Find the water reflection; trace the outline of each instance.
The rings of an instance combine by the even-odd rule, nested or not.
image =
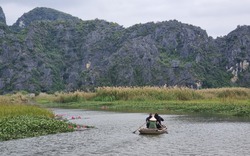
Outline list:
[[[71,120],[73,122],[80,124],[84,124],[96,126],[96,128],[85,131],[79,131],[71,133],[67,133],[24,139],[2,142],[0,144],[1,155],[16,156],[26,156],[41,155],[47,156],[56,155],[54,156],[63,155],[78,156],[105,155],[109,156],[116,155],[147,155],[220,155],[248,155],[250,151],[249,149],[250,145],[250,125],[249,121],[237,119],[238,120],[220,117],[204,116],[169,115],[161,114],[165,121],[164,122],[168,127],[168,134],[164,134],[156,136],[148,136],[136,134],[133,133],[139,126],[143,124],[148,114],[144,113],[125,113],[94,111],[63,109],[55,109],[55,113],[60,114],[64,114],[64,117],[69,118],[73,116],[81,116],[81,119]]]

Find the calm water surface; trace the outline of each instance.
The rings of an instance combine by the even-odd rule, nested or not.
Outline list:
[[[69,120],[74,123],[92,125],[96,127],[95,129],[89,129],[85,131],[78,131],[70,133],[57,134],[53,135],[31,138],[0,142],[0,156],[32,156],[36,155],[41,156],[90,156],[94,155],[111,156],[121,155],[124,156],[136,156],[141,155],[145,156],[150,155],[169,155],[178,156],[183,155],[212,156],[216,155],[221,156],[247,156],[250,152],[250,121],[237,120],[215,117],[209,117],[177,115],[160,115],[165,119],[164,123],[167,125],[169,133],[156,136],[149,136],[141,135],[137,132],[132,134],[139,126],[143,124],[147,114],[141,113],[122,113],[95,111],[64,109],[54,109],[55,114],[63,114],[65,118],[70,118],[73,116],[81,116],[81,119]]]

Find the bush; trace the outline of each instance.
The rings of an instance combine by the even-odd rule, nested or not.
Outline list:
[[[28,116],[27,116],[21,115],[23,116],[8,117],[0,119],[0,141],[4,141],[7,140],[24,138],[29,137],[33,137],[43,135],[59,133],[64,132],[70,132],[74,130],[69,125],[69,124],[65,122],[46,117]]]

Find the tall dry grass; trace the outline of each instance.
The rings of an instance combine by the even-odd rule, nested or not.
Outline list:
[[[29,105],[28,103],[28,99],[26,96],[19,93],[11,95],[0,96],[0,118],[10,117],[23,115],[40,116],[53,117],[53,113],[50,111],[46,109],[38,107],[39,106]]]
[[[99,87],[93,92],[86,92],[78,91],[66,93],[62,92],[58,92],[54,94],[45,94],[43,93],[36,97],[36,100],[40,103],[52,102],[63,103],[77,102],[86,101],[114,101],[119,100],[130,101],[128,100],[135,101],[159,101],[163,100],[168,101],[173,101],[177,100],[177,101],[200,100],[219,100],[226,101],[241,100],[245,100],[250,99],[250,89],[246,88],[217,88],[196,90],[188,88],[182,87],[152,87],[147,86],[143,87]]]
[[[176,88],[158,87],[151,87],[145,86],[147,87],[101,87],[97,88],[96,93],[96,99],[99,100],[105,101],[124,100],[137,100],[141,101],[146,100],[184,100],[201,99],[204,97],[203,96],[192,89],[183,87],[179,88],[175,87]]]
[[[249,116],[250,112],[250,88],[219,88],[195,90],[193,89],[183,87],[179,88],[175,87],[109,87],[100,87],[95,90],[95,92],[89,93],[79,91],[67,93],[41,94],[36,97],[36,101],[41,104],[44,104],[49,107],[85,108],[103,108],[107,106],[107,108],[116,110],[120,109],[123,110],[132,109],[143,110],[147,109],[158,110],[158,109],[163,110],[181,112],[188,112],[211,113],[224,114],[238,116]]]
[[[0,118],[12,117],[17,116],[24,116],[22,115],[29,116],[37,116],[52,117],[54,116],[52,112],[46,109],[35,106],[30,105],[16,104],[9,105],[11,104],[7,105],[0,105]]]
[[[196,92],[202,95],[204,98],[209,99],[228,99],[243,100],[250,99],[250,89],[248,88],[234,87],[232,88],[215,88],[207,89],[197,90]]]
[[[19,94],[7,95],[1,95],[0,98],[0,105],[13,104],[18,104],[16,103],[20,104],[25,102],[20,99],[22,99],[28,101],[24,96],[24,95],[17,93]]]
[[[42,93],[37,96],[36,99],[40,103],[52,102],[65,103],[76,102],[88,100],[93,99],[91,98],[95,97],[96,93],[84,92],[80,91],[77,91],[73,92],[57,92],[53,94],[50,94]]]

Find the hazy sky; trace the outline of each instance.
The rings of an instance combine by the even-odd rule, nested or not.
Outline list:
[[[233,30],[239,25],[250,25],[250,0],[0,0],[0,5],[5,13],[7,24],[11,25],[21,16],[36,7],[46,7],[55,9],[72,15],[82,19],[82,20],[103,19],[110,22],[115,22],[126,27],[132,26],[134,24],[151,22],[166,21],[175,19],[183,23],[191,24],[195,26],[198,26],[207,31],[208,35],[214,37],[226,35]]]

